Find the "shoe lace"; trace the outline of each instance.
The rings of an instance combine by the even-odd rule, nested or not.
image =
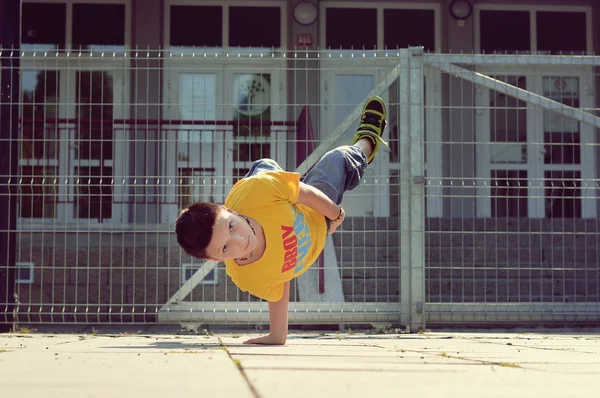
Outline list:
[[[380,128],[381,127],[381,123],[382,117],[374,114],[372,113],[364,113],[362,117],[361,123],[366,124],[370,124]]]

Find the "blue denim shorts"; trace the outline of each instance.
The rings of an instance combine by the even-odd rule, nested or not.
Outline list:
[[[359,184],[367,167],[367,158],[361,149],[356,146],[350,145],[338,147],[326,153],[313,167],[302,180],[306,184],[318,189],[337,204],[341,203],[345,192],[356,188]],[[245,178],[254,175],[262,171],[274,171],[283,170],[274,160],[266,158],[255,161]]]

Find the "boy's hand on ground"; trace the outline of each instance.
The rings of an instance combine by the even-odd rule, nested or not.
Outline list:
[[[329,234],[333,234],[340,225],[341,225],[345,218],[345,210],[340,206],[341,211],[341,215],[339,219],[340,220],[335,221],[331,220],[330,223],[330,225],[328,231]]]
[[[244,344],[252,344],[273,345],[284,345],[286,342],[286,337],[281,337],[270,334],[256,338],[250,339],[244,342]]]

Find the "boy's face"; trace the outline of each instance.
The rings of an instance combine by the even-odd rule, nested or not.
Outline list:
[[[211,240],[206,249],[206,253],[212,260],[221,261],[227,259],[235,259],[247,257],[257,246],[257,239],[250,226],[244,218],[224,207],[217,215],[214,226]]]

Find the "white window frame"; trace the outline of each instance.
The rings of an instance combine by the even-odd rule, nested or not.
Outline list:
[[[581,155],[580,164],[544,164],[542,153],[538,147],[544,142],[543,131],[544,120],[542,108],[535,107],[528,103],[527,118],[527,162],[518,164],[498,164],[495,168],[491,161],[490,146],[485,144],[490,142],[490,113],[488,109],[478,112],[475,120],[476,142],[484,145],[477,149],[476,158],[476,173],[478,181],[486,181],[485,187],[478,183],[476,212],[478,218],[492,218],[491,200],[490,173],[492,169],[507,170],[527,170],[527,179],[542,183],[545,179],[544,171],[580,171],[582,180],[593,181],[596,177],[596,161],[594,141],[596,131],[593,127],[580,122],[580,135]],[[478,68],[478,72],[489,75],[527,76],[526,90],[542,95],[542,86],[543,78],[554,75],[573,77],[579,78],[580,107],[590,109],[594,97],[588,93],[584,84],[585,78],[591,76],[590,68],[577,66],[569,67],[561,66],[559,70],[550,66],[522,67],[488,67]],[[530,195],[528,186],[528,219],[545,219],[545,186],[539,187],[541,194]],[[595,189],[586,189],[582,183],[581,190],[581,197],[582,219],[596,218],[597,209]],[[490,90],[481,88],[476,90],[475,105],[486,107],[490,99]],[[532,143],[537,143],[537,148]]]
[[[179,78],[180,73],[200,73],[215,74],[217,78],[217,120],[229,120],[223,112],[226,105],[232,103],[233,87],[233,75],[240,73],[271,73],[271,121],[285,121],[287,117],[283,99],[287,98],[285,80],[285,69],[286,59],[282,57],[265,57],[259,60],[253,57],[251,61],[239,60],[233,61],[223,54],[212,54],[207,64],[200,67],[197,58],[203,57],[203,54],[180,54],[181,56],[168,57],[165,61],[163,84],[163,113],[166,119],[179,120],[179,101],[180,97]],[[224,176],[223,185],[217,185],[214,192],[216,196],[225,195],[233,186],[233,169],[238,168],[250,168],[252,162],[235,162],[233,158],[233,128],[223,127],[226,131],[224,141],[216,144],[217,150],[227,154],[223,160],[222,175],[216,174],[217,181]],[[174,222],[179,212],[178,205],[178,181],[173,180],[164,187],[164,202],[161,206],[161,222],[166,223]],[[185,165],[185,161],[173,161],[177,156],[177,140],[170,139],[161,147],[162,161],[160,168],[167,178],[178,176],[179,169]],[[278,126],[274,126],[271,138],[271,146],[279,156],[276,161],[285,167],[287,160],[286,152],[287,139],[276,139]],[[226,146],[223,151],[222,145]]]
[[[33,262],[17,262],[15,265],[17,269],[16,272],[16,283],[19,284],[24,284],[29,285],[33,284],[35,279],[34,274],[35,270],[35,266]],[[19,278],[19,270],[23,268],[29,268],[30,276],[31,277],[27,279],[23,279]]]
[[[121,4],[125,5],[125,27],[124,43],[125,51],[131,47],[131,33],[132,27],[131,22],[132,16],[130,0],[22,0],[22,3],[55,3],[66,4],[66,18],[65,51],[69,51],[73,50],[72,46],[73,28],[73,4]],[[111,51],[113,46],[109,45],[105,46],[107,51]]]
[[[591,53],[594,47],[593,43],[592,14],[592,7],[588,6],[564,5],[547,5],[525,4],[474,4],[474,11],[475,36],[474,44],[476,53],[481,53],[481,28],[480,24],[481,18],[480,14],[482,10],[499,11],[528,11],[530,16],[530,53],[537,53],[537,11],[544,11],[567,12],[584,12],[586,15],[586,52]]]
[[[113,72],[113,86],[123,88],[121,93],[114,92],[112,105],[114,110],[113,119],[127,119],[129,114],[130,92],[127,73],[129,62],[128,57],[121,56],[100,58],[87,56],[80,59],[75,53],[65,57],[55,56],[53,53],[46,57],[39,56],[22,58],[20,66],[20,70],[46,70],[59,72],[59,119],[67,119],[71,120],[76,118],[75,94],[74,90],[77,71],[106,71]],[[126,186],[122,186],[115,180],[113,195],[112,215],[110,219],[105,219],[101,222],[94,219],[80,219],[73,214],[74,208],[73,196],[75,188],[70,180],[67,184],[62,178],[59,183],[56,214],[56,218],[18,218],[21,226],[35,228],[39,225],[53,227],[58,223],[65,224],[75,223],[91,227],[96,226],[100,228],[104,225],[128,223],[128,206],[123,204],[128,195]],[[129,176],[129,171],[128,157],[130,145],[127,133],[129,126],[120,124],[114,123],[113,144],[113,159],[108,163],[113,171],[113,176]],[[58,177],[72,176],[75,147],[71,143],[73,138],[72,125],[61,123],[58,126],[59,134],[57,138],[59,142],[56,164]],[[41,165],[39,161],[32,159],[19,159],[19,166]],[[23,104],[22,89],[20,95],[20,103]]]
[[[215,266],[212,270],[207,273],[197,284],[204,285],[218,285],[219,281],[218,280],[219,267]],[[181,285],[185,284],[189,279],[186,276],[186,272],[188,269],[195,272],[202,268],[204,264],[186,263],[181,263]],[[211,272],[213,272],[214,278],[212,279],[206,279],[206,276]]]
[[[336,65],[344,69],[349,67],[343,65],[344,59],[357,65],[356,73],[361,75],[368,74],[373,76],[375,87],[378,83],[373,67],[380,64],[381,59],[376,59],[388,54],[394,58],[397,53],[396,49],[384,49],[384,10],[388,9],[427,10],[434,10],[435,46],[436,51],[441,51],[441,40],[442,28],[441,19],[442,5],[434,3],[422,3],[416,2],[396,4],[381,2],[346,2],[322,1],[320,5],[319,14],[320,48],[326,49],[320,60],[322,66],[321,73],[321,97],[325,102],[326,116],[321,118],[321,131],[326,134],[331,131],[335,118],[335,112],[327,112],[327,104],[335,99],[335,91],[328,86],[335,85]],[[370,49],[362,50],[339,50],[326,48],[326,12],[327,8],[368,8],[377,10],[377,50]],[[432,143],[426,146],[427,154],[427,163],[426,167],[428,179],[439,185],[443,177],[442,125],[441,98],[441,72],[431,68],[425,68],[425,73],[430,81],[427,87],[427,97],[428,105],[425,112],[428,129],[427,141]],[[443,216],[443,200],[441,186],[432,185],[426,187],[427,193],[427,217],[432,218],[439,218]],[[385,184],[379,184],[375,191],[374,216],[383,217],[389,216],[389,186]],[[384,152],[379,162],[374,162],[376,169],[374,173],[378,176],[388,176],[392,170],[398,170],[399,164],[389,162],[388,148],[384,148]],[[388,62],[390,69],[396,65],[392,62]],[[341,70],[339,74],[348,74]],[[388,128],[392,127],[388,120]],[[388,98],[383,98],[386,103]]]
[[[346,2],[322,1],[319,5],[319,29],[321,33],[319,42],[320,48],[326,49],[329,52],[333,52],[339,54],[340,50],[328,49],[326,46],[326,19],[325,17],[327,8],[368,8],[377,10],[377,49],[384,50],[384,9],[429,10],[434,10],[435,36],[435,52],[441,52],[441,5],[434,3],[413,2],[396,4],[397,3],[373,2]],[[341,50],[340,52],[349,54],[353,52],[362,55],[363,50]],[[388,49],[391,52],[396,49]]]
[[[164,23],[163,48],[170,49],[170,26],[171,6],[219,6],[223,8],[222,19],[222,47],[213,49],[212,53],[216,52],[220,53],[230,48],[229,43],[229,8],[238,6],[251,7],[279,7],[281,11],[280,14],[280,41],[281,45],[277,50],[287,50],[288,13],[287,15],[287,2],[283,1],[254,1],[250,2],[241,0],[226,1],[210,0],[165,0],[163,12],[164,18]],[[241,49],[243,53],[264,52],[269,49],[264,48],[251,49]],[[199,54],[207,52],[201,47],[195,50]]]

